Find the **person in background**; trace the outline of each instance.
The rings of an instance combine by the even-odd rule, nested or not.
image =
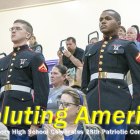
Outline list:
[[[86,125],[85,126],[84,122],[79,122],[78,124],[74,124],[74,120],[75,120],[80,109],[80,108],[84,106],[87,107],[86,99],[84,94],[79,90],[74,89],[70,88],[69,88],[65,90],[64,90],[58,100],[58,104],[59,110],[64,110],[62,109],[67,108],[67,116],[65,120],[67,123],[67,127],[62,130],[63,134],[57,133],[53,133],[51,132],[55,132],[57,129],[52,126],[54,125],[50,124],[44,124],[44,129],[48,132],[47,137],[47,139],[41,139],[44,140],[101,140],[102,138],[100,134],[100,130],[102,129],[98,127],[100,126],[94,125],[89,129],[95,131],[98,133],[90,134],[91,133],[87,134],[86,131],[87,130],[88,132]],[[73,133],[78,131],[82,132],[80,133],[82,134],[75,133]],[[87,110],[88,112],[88,107]]]
[[[119,26],[118,35],[120,39],[126,39],[126,30],[124,26]]]
[[[7,127],[10,132],[10,140],[29,140],[28,130],[30,129],[32,130],[37,129],[40,125],[39,123],[35,124],[32,122],[33,118],[33,115],[30,116],[30,121],[33,123],[29,124],[28,125],[25,121],[25,115],[22,115],[22,117],[21,122],[17,122],[18,111],[22,112],[26,111],[28,106],[33,111],[35,111],[36,106],[40,106],[40,110],[46,110],[48,97],[49,93],[49,82],[47,66],[45,62],[44,57],[41,53],[36,53],[30,50],[28,45],[27,44],[28,41],[32,35],[33,31],[33,29],[30,23],[24,20],[20,19],[14,21],[13,25],[10,29],[11,35],[11,40],[13,43],[13,51],[8,55],[3,58],[0,59],[0,90],[2,95],[1,97],[3,102],[2,105],[2,116],[1,118],[2,122],[5,117],[4,113],[5,109],[5,107],[9,106],[9,114],[11,114],[11,111],[15,111],[16,113],[14,120],[14,123],[11,123],[11,115],[8,116],[8,120],[6,124]],[[24,131],[23,135],[22,135],[18,133],[13,133],[13,131]]]
[[[63,64],[64,65],[68,68],[68,72],[69,76],[73,78],[71,83],[78,83],[76,84],[81,85],[81,77],[80,73],[82,73],[83,62],[84,50],[78,47],[77,47],[76,43],[76,39],[73,37],[68,37],[66,40],[66,44],[67,48],[68,49],[64,48],[60,50],[60,48],[57,53],[57,54],[59,58],[59,64]]]
[[[34,51],[38,53],[43,53],[43,49],[42,45],[38,44],[36,40],[36,37],[34,35],[30,37],[32,38],[29,39],[29,47]]]
[[[134,41],[136,44],[137,49],[140,51],[140,42],[137,41],[137,34],[138,36],[137,31],[135,27],[131,27],[127,29],[126,38],[126,39],[130,41]]]
[[[138,26],[137,25],[133,25],[129,28],[128,28],[126,36],[126,39],[130,41],[134,41],[135,42],[137,46],[136,46],[139,51],[140,51],[140,42],[138,42],[139,30]],[[135,118],[134,115],[130,125],[128,125],[128,133],[126,137],[126,140],[138,140],[140,139],[140,135],[139,134],[131,135],[130,130],[139,131],[140,131],[140,126],[135,124]],[[129,71],[126,76],[126,80],[128,84],[131,95],[133,96],[133,84],[130,71]]]
[[[97,37],[93,37],[95,38],[91,38],[88,45],[86,47],[84,53],[83,59],[84,61],[85,54],[90,50],[90,46],[91,47],[99,41]]]
[[[92,111],[96,111],[100,110],[103,111],[108,110],[113,115],[115,111],[120,110],[127,114],[131,107],[132,110],[137,110],[137,106],[139,105],[140,101],[140,73],[139,75],[140,69],[140,52],[138,51],[134,42],[122,39],[119,39],[118,34],[118,30],[121,24],[121,17],[119,13],[111,9],[107,9],[102,12],[99,19],[99,24],[100,30],[103,34],[103,39],[95,44],[88,52],[85,56],[83,69],[82,80],[82,89],[87,96],[88,107],[90,115],[92,114]],[[124,119],[123,123],[116,125],[112,120],[108,125],[103,122],[102,126],[105,130],[118,131],[122,130],[125,131],[127,130],[127,126]],[[132,81],[134,82],[133,93],[133,99],[130,93],[128,86],[124,78],[129,70],[130,70],[132,77]],[[106,134],[106,140],[125,140],[125,134]]]
[[[136,47],[140,52],[140,42],[137,41],[137,34],[138,32],[136,28],[135,27],[131,27],[127,29],[126,38],[126,40],[133,41],[136,43]],[[128,84],[131,95],[133,95],[133,87],[131,75],[130,71],[129,70],[126,76],[126,80]]]
[[[134,27],[137,31],[137,41],[140,42],[140,37],[139,26],[137,25],[133,25],[130,27]]]
[[[10,137],[10,133],[5,125],[1,122],[0,123],[0,140],[11,140],[9,139]]]
[[[84,50],[78,47],[77,47],[76,43],[76,39],[73,37],[69,37],[66,39],[66,43],[67,49],[62,50],[58,50],[58,54],[57,52],[59,59],[59,64],[61,64],[65,65],[68,69],[71,68],[76,67],[74,68],[81,67],[83,66],[82,61],[83,56],[84,52]]]
[[[67,67],[66,67],[62,65],[56,65],[52,68],[51,75],[51,83],[53,87],[50,90],[48,100],[47,106],[47,110],[49,110],[53,111],[54,115],[56,112],[57,110],[58,112],[58,107],[57,102],[58,98],[65,89],[69,87],[67,86],[66,85],[67,80],[66,77],[67,71]],[[43,140],[45,136],[46,135],[37,135],[37,140]],[[44,131],[44,126],[43,124],[42,128],[38,129],[40,131]]]
[[[57,101],[58,96],[62,93],[63,90],[67,88],[66,83],[67,81],[66,76],[67,72],[67,68],[65,66],[61,65],[56,65],[52,68],[51,75],[51,83],[53,87],[53,88],[50,89],[49,97],[48,98],[47,109],[53,111],[54,113],[58,110]]]
[[[89,44],[94,44],[99,41],[97,37],[94,37],[90,39]]]

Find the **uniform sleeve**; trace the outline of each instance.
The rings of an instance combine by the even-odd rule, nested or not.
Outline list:
[[[36,54],[33,59],[31,63],[32,75],[33,80],[34,96],[34,105],[37,106],[41,106],[42,109],[46,109],[47,105],[48,98],[49,92],[49,81],[47,69],[43,55],[39,53],[36,53]]]
[[[140,52],[136,49],[136,45],[133,43],[128,43],[130,44],[126,46],[125,49],[125,54],[128,61],[128,64],[130,71],[132,79],[133,89],[133,98],[132,105],[132,109],[136,110],[138,105],[140,105]]]
[[[89,57],[85,56],[83,68],[82,77],[82,82],[81,87],[82,91],[86,94],[87,88],[90,81],[90,73],[88,63],[88,58]]]

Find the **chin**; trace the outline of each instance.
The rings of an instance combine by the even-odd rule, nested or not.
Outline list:
[[[68,49],[69,52],[71,52],[71,49]]]
[[[51,82],[51,85],[54,85],[54,82]]]
[[[13,38],[10,40],[14,43],[18,42],[16,41],[18,40]]]
[[[108,30],[104,29],[100,31],[104,34],[108,34],[110,32]]]

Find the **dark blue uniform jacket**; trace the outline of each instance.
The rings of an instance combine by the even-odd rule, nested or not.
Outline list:
[[[131,109],[137,109],[137,106],[140,105],[140,54],[138,50],[137,50],[134,42],[130,42],[125,40],[117,39],[115,37],[110,40],[106,41],[101,41],[92,46],[89,50],[85,55],[83,71],[82,80],[82,87],[83,91],[87,94],[87,100],[90,114],[91,114],[93,110],[108,110],[112,113],[117,110],[121,110],[125,112],[126,112]],[[129,70],[130,70],[132,78],[133,88],[133,98],[130,94],[127,83],[126,82],[122,77],[122,79],[116,78],[109,78],[105,77],[103,78],[99,77],[94,79],[91,79],[91,75],[97,73],[105,72],[108,73],[114,73],[121,74],[125,76]]]
[[[17,117],[18,110],[19,111],[23,111],[27,109],[27,107],[31,107],[32,111],[34,111],[34,107],[37,106],[41,106],[40,110],[42,109],[46,110],[47,100],[48,100],[49,88],[49,82],[47,68],[43,55],[40,53],[36,53],[30,50],[28,46],[24,45],[14,49],[12,53],[11,53],[7,56],[1,59],[0,60],[0,85],[2,92],[1,90],[2,106],[2,113],[4,113],[5,107],[5,106],[9,106],[10,108],[7,125],[12,126],[10,123],[10,118],[11,120],[10,113],[12,111],[16,111],[16,117]],[[22,127],[27,126],[24,122],[24,112],[23,115],[23,120],[21,125],[16,125]],[[21,90],[19,87],[24,85],[26,89],[27,88],[32,89],[29,92],[25,89],[21,87]],[[16,85],[18,89],[13,90],[13,85]],[[6,86],[5,87],[5,89],[3,92],[2,87]],[[3,121],[3,117],[2,115],[2,119]]]

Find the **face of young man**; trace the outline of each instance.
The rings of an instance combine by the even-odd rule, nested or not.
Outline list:
[[[110,11],[106,11],[102,13],[100,17],[99,22],[100,31],[105,35],[112,36],[113,35],[117,35],[118,33],[119,22],[115,20],[117,19],[114,18],[114,12]]]
[[[11,39],[14,44],[19,44],[28,40],[30,36],[30,33],[27,32],[24,24],[18,23],[14,23],[12,28],[10,29],[11,31]]]

